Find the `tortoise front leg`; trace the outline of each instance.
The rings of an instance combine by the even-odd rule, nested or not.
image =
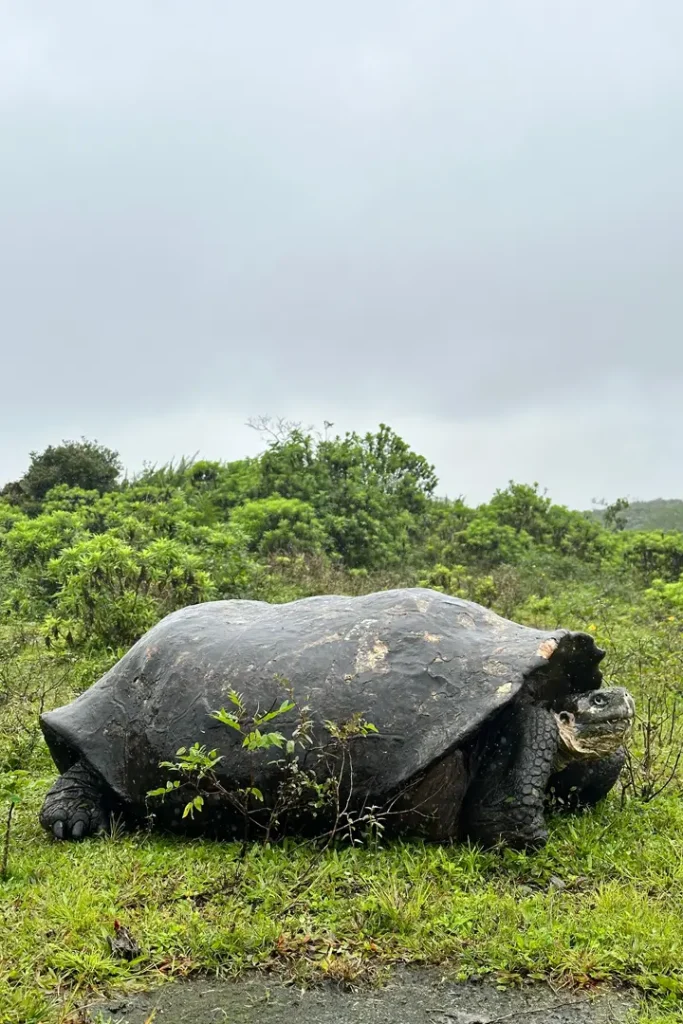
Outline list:
[[[46,795],[40,814],[40,824],[58,839],[80,839],[89,834],[94,834],[106,828],[109,812],[108,790],[102,780],[87,765],[79,761],[58,778]]]
[[[548,801],[553,809],[570,812],[592,807],[607,796],[618,780],[626,760],[626,753],[622,747],[613,754],[597,760],[574,761],[562,770],[552,775],[548,784]]]
[[[547,838],[544,816],[546,790],[557,752],[559,736],[556,720],[551,712],[535,704],[516,708],[506,716],[497,734],[488,745],[480,760],[478,771],[469,788],[463,814],[463,831],[470,838],[488,847],[501,842],[515,848],[536,848],[543,845]]]

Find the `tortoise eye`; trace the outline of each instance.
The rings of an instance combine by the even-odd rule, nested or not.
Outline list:
[[[595,693],[592,698],[592,702],[595,706],[600,707],[606,706],[607,701],[607,696],[601,693]]]

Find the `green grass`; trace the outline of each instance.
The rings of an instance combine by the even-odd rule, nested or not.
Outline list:
[[[217,970],[234,975],[247,968],[268,965],[302,976],[361,977],[394,962],[446,963],[461,977],[488,974],[507,984],[538,976],[586,986],[605,979],[629,983],[672,1000],[683,992],[683,805],[674,795],[645,806],[632,803],[622,810],[615,797],[593,814],[553,822],[548,847],[533,857],[510,851],[484,854],[464,846],[442,847],[397,843],[384,848],[329,851],[319,859],[309,847],[293,844],[278,848],[250,847],[241,865],[238,845],[137,835],[58,846],[37,827],[34,806],[22,805],[9,878],[0,885],[0,1020],[5,1024],[34,1024],[61,1021],[93,992],[124,983],[151,982],[200,970]],[[116,918],[129,927],[144,949],[140,960],[131,965],[112,959],[106,939]],[[676,1019],[660,1006],[658,1020]],[[550,882],[555,875],[566,888]]]

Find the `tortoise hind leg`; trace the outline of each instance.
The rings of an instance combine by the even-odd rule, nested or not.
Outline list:
[[[459,816],[466,790],[466,768],[463,753],[457,750],[431,767],[424,775],[406,788],[405,792],[392,808],[398,817],[398,831],[416,835],[428,841],[445,842],[457,837]],[[393,834],[389,822],[387,834]]]
[[[598,760],[572,762],[567,767],[551,776],[548,786],[548,802],[554,810],[570,812],[592,807],[605,798],[617,782],[626,760],[625,752],[622,747],[613,754]]]
[[[95,834],[105,828],[109,817],[109,802],[107,798],[107,789],[103,782],[87,765],[79,761],[58,778],[46,795],[40,814],[40,824],[58,839],[69,839],[78,840],[90,834]]]
[[[503,718],[503,722],[479,759],[479,767],[468,791],[463,812],[462,831],[470,838],[488,847],[500,842],[516,848],[539,848],[547,839],[544,817],[546,789],[558,748],[558,730],[554,715],[537,704],[515,708]]]

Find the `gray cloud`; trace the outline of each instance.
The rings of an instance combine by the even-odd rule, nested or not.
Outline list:
[[[564,501],[585,505],[595,493],[680,494],[683,291],[679,285],[683,251],[683,64],[683,8],[674,0],[610,0],[549,5],[540,0],[348,3],[337,9],[311,0],[247,5],[124,0],[116,5],[18,0],[0,10],[0,323],[3,353],[0,480],[22,471],[28,449],[83,432],[121,449],[130,466],[201,449],[205,455],[237,457],[256,443],[242,425],[249,414],[270,411],[353,429],[388,421],[435,461],[445,490],[481,499],[510,477],[538,480]]]

